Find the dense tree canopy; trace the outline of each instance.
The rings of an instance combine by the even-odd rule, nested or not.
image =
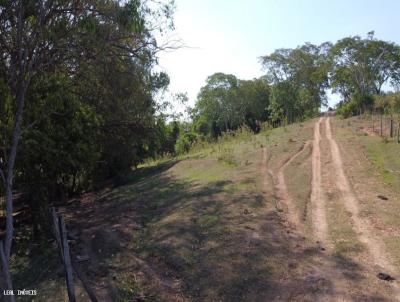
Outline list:
[[[270,55],[262,57],[261,60],[264,68],[267,72],[267,78],[272,86],[270,110],[273,119],[278,120],[287,119],[291,122],[297,119],[315,115],[319,110],[322,105],[326,105],[326,90],[328,86],[328,79],[329,63],[327,59],[331,43],[325,43],[319,46],[308,43],[295,49],[279,49]]]
[[[359,109],[367,107],[372,104],[371,96],[374,94],[381,94],[383,85],[388,83],[395,87],[399,85],[400,63],[400,47],[392,42],[388,42],[376,39],[373,32],[370,32],[367,38],[363,39],[358,36],[352,37],[348,37],[338,41],[330,51],[331,63],[331,86],[333,90],[341,95],[343,102],[349,102],[352,98]]]
[[[237,79],[234,75],[219,73],[209,76],[205,86],[201,88],[196,105],[194,113],[194,121],[196,129],[200,133],[214,137],[218,136],[223,131],[228,131],[237,129],[241,125],[246,124],[256,132],[259,130],[258,122],[265,121],[267,116],[266,111],[269,98],[269,86],[264,78],[245,81]]]
[[[6,238],[0,246],[3,273],[8,289],[12,287],[7,268],[10,257],[13,232],[13,191],[23,192],[30,207],[36,236],[48,234],[49,206],[56,201],[89,189],[106,179],[118,177],[154,153],[152,149],[158,127],[156,108],[154,96],[168,85],[169,79],[166,74],[153,71],[157,61],[157,52],[168,47],[157,43],[154,33],[165,31],[173,27],[172,16],[172,3],[153,1],[118,1],[114,0],[98,1],[20,1],[0,1],[0,4],[0,183],[0,196],[6,195]]]

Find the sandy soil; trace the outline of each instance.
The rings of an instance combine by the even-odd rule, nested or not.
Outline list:
[[[310,240],[316,242],[325,252],[326,256],[317,255],[314,257],[319,265],[313,268],[313,278],[327,282],[332,285],[329,292],[320,291],[313,297],[319,301],[355,301],[354,292],[365,292],[365,301],[399,301],[399,289],[397,281],[390,282],[379,280],[376,275],[380,272],[388,273],[398,279],[398,273],[390,258],[386,252],[383,243],[375,236],[368,221],[360,216],[359,202],[353,190],[345,173],[341,152],[331,127],[330,117],[321,117],[315,123],[311,157],[312,171],[310,200],[311,204],[310,218],[312,222],[313,234]],[[343,206],[346,212],[347,222],[355,232],[358,241],[365,245],[365,251],[361,251],[355,256],[351,256],[344,265],[337,262],[338,255],[334,245],[338,242],[333,242],[329,231],[333,226],[329,225],[329,221],[327,217],[327,194],[334,197],[333,202]],[[290,190],[285,183],[284,171],[310,142],[306,142],[298,152],[290,156],[286,160],[275,173],[277,196],[287,207],[287,219],[301,234],[303,226],[299,219],[299,215],[296,211],[295,201],[290,197]],[[358,267],[360,272],[357,278],[348,278],[350,266]]]
[[[325,207],[323,194],[321,186],[321,170],[320,135],[320,129],[322,118],[320,118],[316,123],[314,129],[313,151],[312,154],[312,170],[311,195],[311,204],[313,209],[312,214],[312,218],[313,226],[316,238],[323,243],[327,245],[327,225],[325,212],[324,207]]]
[[[351,217],[351,221],[360,241],[367,247],[369,254],[370,260],[375,268],[378,270],[384,271],[396,277],[398,273],[393,265],[391,260],[385,250],[384,246],[378,239],[374,237],[369,223],[360,217],[359,203],[353,191],[345,174],[341,153],[338,145],[332,134],[330,121],[330,117],[325,119],[326,136],[329,142],[333,164],[335,170],[334,173],[336,182],[336,186],[339,190],[344,200],[344,204]],[[394,295],[396,296],[396,300],[400,300],[400,294],[398,284],[394,281],[393,284]]]

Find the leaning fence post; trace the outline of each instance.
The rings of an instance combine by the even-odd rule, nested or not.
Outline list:
[[[59,224],[61,232],[61,238],[63,254],[64,263],[66,274],[66,279],[69,301],[72,302],[76,302],[74,286],[73,281],[73,272],[72,268],[70,255],[68,243],[67,234],[65,223],[63,218],[59,216]]]

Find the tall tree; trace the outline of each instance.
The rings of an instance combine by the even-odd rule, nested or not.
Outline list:
[[[216,73],[207,78],[206,85],[201,88],[195,108],[194,107],[195,122],[197,129],[204,134],[209,134],[213,137],[218,136],[221,131],[228,131],[237,129],[241,125],[246,124],[256,132],[259,130],[259,122],[265,121],[267,116],[266,109],[268,105],[269,93],[269,85],[265,78],[250,80],[239,80],[233,75],[221,73]]]
[[[13,235],[13,186],[16,164],[17,152],[23,129],[27,96],[33,92],[32,83],[39,83],[42,76],[62,72],[69,85],[77,87],[76,83],[85,79],[86,87],[98,88],[103,80],[98,77],[89,78],[95,74],[82,72],[88,66],[103,67],[104,71],[112,64],[118,67],[138,61],[143,68],[129,71],[121,67],[119,71],[128,73],[143,70],[149,70],[156,62],[155,53],[164,47],[158,45],[152,33],[153,30],[163,30],[165,26],[171,26],[171,4],[161,5],[154,1],[139,1],[135,0],[124,2],[110,0],[104,1],[71,1],[59,0],[53,1],[45,0],[37,1],[25,0],[9,1],[0,1],[0,71],[1,109],[6,118],[1,122],[0,175],[6,198],[6,237],[0,245],[0,253],[2,264],[2,272],[5,277],[7,290],[12,288],[11,279],[8,268],[10,259]],[[141,90],[142,94],[151,95],[151,85],[157,81],[148,80]],[[150,79],[148,72],[134,76]],[[100,108],[104,97],[104,93],[95,106]],[[94,96],[99,96],[99,92],[92,95],[92,102],[95,102]],[[87,99],[86,101],[89,106],[94,104]],[[73,89],[73,93],[79,93],[79,89]],[[34,126],[43,121],[34,121]],[[52,98],[44,98],[52,103]],[[55,113],[49,110],[50,115]]]
[[[333,91],[341,94],[344,101],[348,101],[355,95],[359,101],[359,106],[363,105],[364,100],[368,100],[368,96],[381,93],[382,87],[386,82],[396,86],[399,82],[400,66],[400,47],[393,43],[380,40],[374,38],[374,32],[369,32],[367,38],[363,39],[359,36],[349,37],[339,40],[332,48],[330,54],[332,64],[331,77],[331,84]]]
[[[326,104],[326,90],[328,87],[328,77],[329,63],[327,59],[328,52],[331,46],[331,43],[324,43],[318,46],[307,43],[295,49],[279,49],[267,56],[261,57],[261,62],[267,73],[267,77],[272,85],[271,104],[270,109],[276,118],[282,114],[291,121],[297,118],[302,118],[313,115],[319,110],[320,106]],[[284,118],[281,115],[280,119]]]

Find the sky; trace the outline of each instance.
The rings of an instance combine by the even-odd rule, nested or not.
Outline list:
[[[171,81],[169,89],[171,93],[187,92],[189,99],[189,105],[193,105],[200,89],[205,83],[206,78],[216,72],[230,73],[241,79],[251,79],[259,77],[264,74],[258,57],[272,53],[277,48],[294,48],[306,42],[317,44],[327,41],[334,42],[344,37],[358,35],[364,36],[373,29],[378,39],[400,43],[400,1],[396,0],[363,1],[359,0],[215,0],[175,0],[176,7],[175,16],[175,31],[171,33],[174,38],[179,38],[186,47],[173,51],[159,54],[160,68],[168,73]],[[339,100],[338,96],[329,94],[329,104],[333,105]]]

